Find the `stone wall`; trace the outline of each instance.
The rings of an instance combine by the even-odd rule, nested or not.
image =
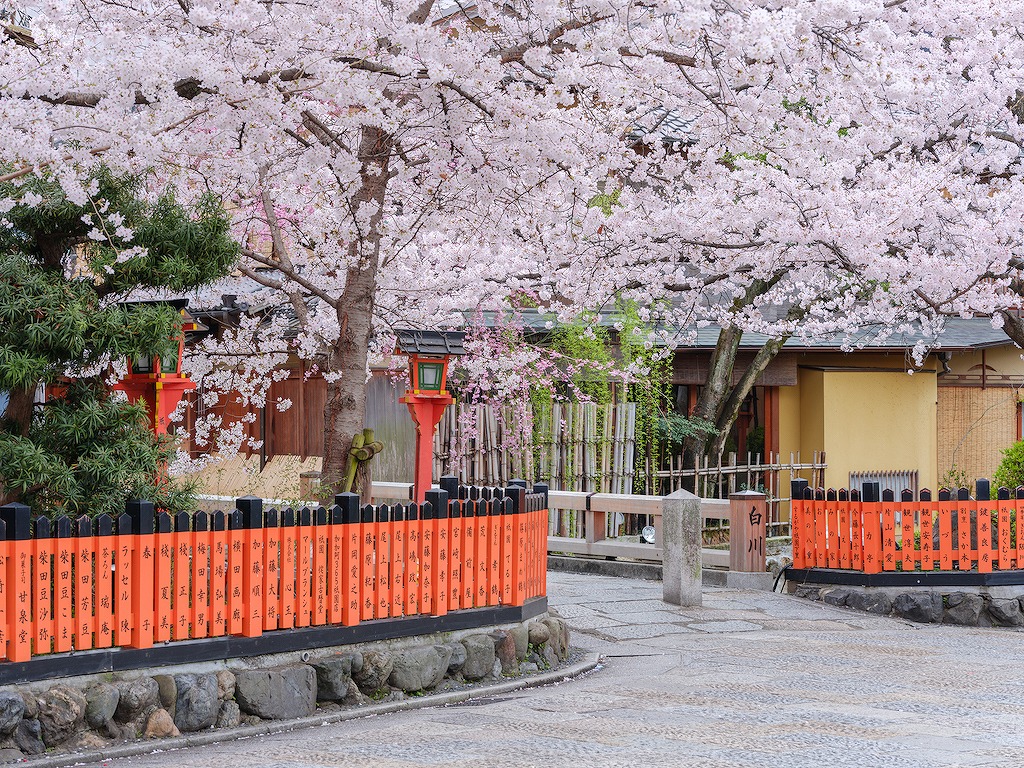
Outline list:
[[[1024,587],[971,588],[958,591],[953,589],[852,587],[809,585],[796,585],[792,592],[797,596],[883,615],[891,615],[921,623],[936,623],[988,627],[1024,627]]]
[[[569,631],[562,618],[546,615],[525,623],[485,631],[477,630],[355,646],[231,661],[224,663],[147,670],[125,674],[62,679],[0,689],[0,762],[12,762],[39,754],[101,748],[133,740],[173,737],[186,733],[256,724],[265,720],[288,720],[345,707],[357,707],[376,701],[398,701],[408,695],[447,690],[531,674],[554,667],[569,657]]]

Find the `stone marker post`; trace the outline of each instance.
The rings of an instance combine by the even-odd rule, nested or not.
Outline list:
[[[730,555],[729,562],[730,572],[764,573],[766,569],[767,507],[766,495],[752,491],[744,491],[730,494]]]
[[[702,606],[702,555],[701,536],[702,520],[699,497],[683,490],[679,490],[664,498],[662,518],[663,566],[663,598],[665,602],[684,607]]]

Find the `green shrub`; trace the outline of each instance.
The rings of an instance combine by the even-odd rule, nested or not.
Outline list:
[[[1024,484],[1024,441],[1018,441],[1002,451],[1003,457],[993,477],[993,484],[995,488],[1002,486],[1013,489]]]

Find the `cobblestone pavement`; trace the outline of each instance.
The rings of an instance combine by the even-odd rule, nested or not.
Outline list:
[[[661,583],[553,573],[549,575],[550,602],[572,625],[574,646],[606,655],[604,667],[574,681],[440,708],[415,710],[272,736],[110,762],[110,768],[200,767],[259,768],[322,766],[405,768],[414,766],[586,768],[666,766],[721,768],[932,768],[961,766],[1024,767],[1024,635],[1017,631],[916,625],[779,595],[718,589],[706,590],[701,610],[676,609],[661,602]]]

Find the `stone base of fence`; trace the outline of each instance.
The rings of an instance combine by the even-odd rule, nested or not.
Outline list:
[[[5,662],[0,665],[0,686],[56,677],[128,671],[153,666],[218,661],[294,651],[308,651],[335,646],[378,641],[525,621],[544,614],[547,609],[547,598],[530,599],[522,606],[508,606],[468,609],[442,616],[423,616],[373,620],[353,626],[334,625],[298,628],[268,632],[256,637],[229,636],[172,642],[145,649],[116,648],[39,656],[25,662]]]
[[[1024,586],[1007,586],[914,587],[910,586],[874,587],[829,585],[789,582],[787,590],[799,597],[882,615],[890,615],[920,623],[928,623],[986,627],[1024,627]]]
[[[312,716],[321,704],[335,708],[360,707],[375,701],[399,701],[409,694],[444,691],[453,686],[534,675],[563,663],[570,655],[568,628],[562,619],[541,613],[529,620],[478,627],[460,632],[440,631],[401,640],[331,647],[209,664],[192,657],[189,664],[169,666],[155,662],[147,668],[116,676],[75,676],[66,668],[59,680],[40,680],[22,687],[0,689],[0,761],[8,762],[47,752],[52,759],[66,753],[70,764],[77,750],[113,748],[141,739],[165,739],[198,732],[225,729],[224,738],[230,738],[231,728]],[[173,748],[174,742],[160,741],[161,748]]]

